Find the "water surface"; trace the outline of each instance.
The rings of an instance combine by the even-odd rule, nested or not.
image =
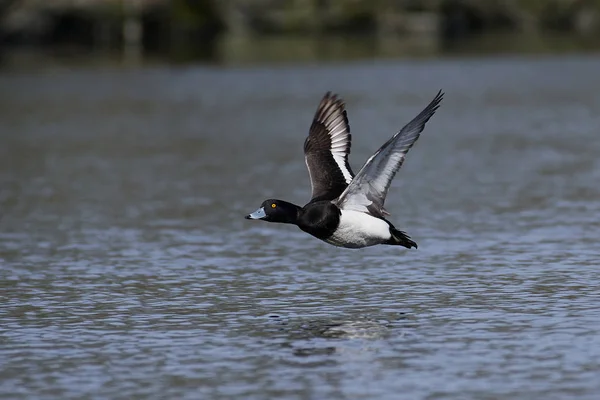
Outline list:
[[[597,399],[600,394],[600,275],[598,271],[600,224],[600,96],[600,57],[507,57],[238,68],[182,67],[143,67],[134,69],[58,68],[36,72],[3,71],[0,80],[0,391],[5,399],[47,398],[316,399]],[[311,192],[301,148],[317,103],[326,90],[336,90],[346,99],[353,136],[351,164],[357,171],[367,157],[431,100],[440,87],[447,97],[393,182],[386,204],[391,220],[419,244],[418,251],[388,246],[356,250],[334,248],[291,227],[243,220],[267,197],[277,197],[303,204]]]

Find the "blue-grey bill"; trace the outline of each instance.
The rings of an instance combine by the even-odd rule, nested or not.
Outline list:
[[[247,219],[261,219],[266,217],[265,209],[262,207],[250,214],[245,217]]]

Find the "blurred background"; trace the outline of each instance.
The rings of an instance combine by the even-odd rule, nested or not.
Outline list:
[[[350,0],[81,0],[0,0],[0,49],[5,63],[18,55],[44,54],[62,58],[77,57],[119,57],[187,61],[227,63],[301,60],[305,61],[385,57],[430,56],[458,53],[531,52],[550,52],[597,49],[600,29],[600,2],[595,0]]]
[[[600,278],[598,240],[600,233],[600,0],[0,0],[0,398],[5,399],[167,398],[174,399],[544,399],[600,399]],[[345,100],[352,133],[351,166],[355,172],[379,147],[429,103],[441,88],[446,96],[392,183],[385,205],[392,222],[419,243],[418,251],[389,246],[352,250],[332,247],[291,226],[244,220],[265,198],[280,198],[303,205],[309,199],[310,185],[301,149],[316,108],[325,91],[335,91]]]

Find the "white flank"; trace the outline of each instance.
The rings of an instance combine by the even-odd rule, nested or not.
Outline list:
[[[389,225],[385,221],[362,212],[347,210],[341,210],[340,222],[339,226],[332,236],[326,240],[330,244],[341,247],[356,248],[371,246],[385,242],[391,237]]]

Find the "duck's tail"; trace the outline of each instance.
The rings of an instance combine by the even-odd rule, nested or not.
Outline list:
[[[399,245],[405,247],[409,249],[413,247],[418,249],[417,243],[410,239],[410,238],[405,232],[398,230],[392,226],[390,228],[391,238],[383,244],[394,245]]]

